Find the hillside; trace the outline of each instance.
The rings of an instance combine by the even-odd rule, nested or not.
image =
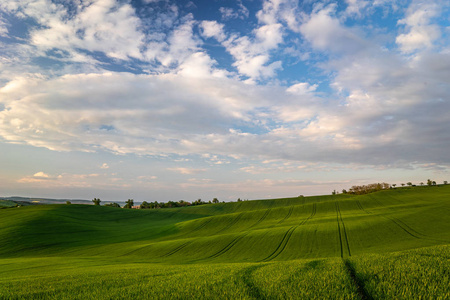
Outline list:
[[[401,251],[422,252],[414,262],[420,265],[420,259],[427,259],[426,264],[437,264],[437,269],[431,269],[432,274],[444,272],[444,281],[448,279],[450,232],[450,186],[430,187],[398,188],[360,196],[348,195],[337,195],[250,201],[156,210],[129,210],[117,208],[81,205],[42,205],[0,210],[0,264],[13,269],[12,273],[0,272],[0,276],[15,280],[10,289],[29,295],[18,287],[19,282],[32,284],[23,268],[24,264],[37,264],[36,270],[45,269],[50,276],[62,276],[63,269],[82,284],[87,283],[77,276],[82,272],[100,272],[106,278],[134,268],[143,277],[160,274],[164,280],[172,281],[182,275],[200,276],[201,290],[206,289],[205,277],[224,282],[220,285],[241,285],[242,292],[249,298],[267,298],[276,290],[263,292],[265,274],[273,274],[277,279],[271,285],[283,285],[300,276],[310,276],[310,288],[317,283],[314,278],[334,277],[328,284],[342,286],[338,292],[351,298],[366,298],[377,293],[378,284],[370,290],[371,277],[363,272],[377,267],[376,260],[394,264],[408,258]],[[222,288],[215,292],[225,298],[234,296]],[[299,288],[287,284],[283,293],[291,293]],[[151,294],[146,296],[163,297],[160,290]],[[53,267],[43,265],[51,258]],[[357,268],[362,265],[371,267],[366,270]],[[119,297],[120,290],[110,297]],[[439,293],[449,293],[448,287]],[[153,273],[143,266],[151,266]],[[384,295],[390,295],[387,291],[381,290]],[[95,265],[101,269],[91,269]],[[306,274],[298,274],[302,269]],[[66,263],[72,261],[69,267]]]

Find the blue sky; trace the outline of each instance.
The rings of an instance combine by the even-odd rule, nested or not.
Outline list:
[[[424,182],[429,178],[438,181],[449,180],[450,116],[450,6],[448,1],[360,0],[330,1],[255,0],[229,1],[225,0],[193,1],[150,0],[128,1],[102,0],[17,0],[0,2],[0,195],[116,200],[156,201],[210,199],[216,197],[223,201],[331,193],[353,185],[384,181],[389,183]]]

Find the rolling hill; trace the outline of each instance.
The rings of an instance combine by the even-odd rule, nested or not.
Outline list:
[[[450,186],[397,188],[359,196],[344,194],[336,195],[248,201],[154,210],[129,210],[117,208],[81,205],[46,205],[4,209],[0,211],[0,296],[7,298],[78,298],[89,299],[152,298],[226,298],[230,299],[303,298],[345,298],[349,299],[402,298],[431,295],[450,297],[449,279],[450,241]]]

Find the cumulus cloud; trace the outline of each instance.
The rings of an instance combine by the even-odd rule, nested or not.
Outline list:
[[[346,14],[352,16],[350,15],[355,15],[359,17],[363,16],[362,15],[362,11],[371,3],[369,1],[359,0],[346,0],[347,6],[346,10],[345,11]]]
[[[367,42],[352,30],[346,27],[342,26],[339,20],[335,15],[337,7],[333,4],[329,4],[327,7],[317,7],[312,13],[302,24],[299,29],[301,33],[305,38],[315,48],[324,51],[336,52],[343,54],[354,53],[360,51],[367,46]]]
[[[32,176],[26,176],[16,181],[22,186],[44,189],[56,189],[79,188],[94,188],[92,187],[118,190],[131,187],[129,183],[124,182],[116,177],[111,177],[94,173],[86,174],[79,174],[63,173],[56,175],[49,175],[42,172],[38,172]]]
[[[249,17],[249,10],[243,4],[241,0],[238,0],[237,3],[238,7],[235,9],[228,7],[220,7],[219,10],[221,14],[223,20],[236,19],[244,19]]]
[[[8,35],[8,28],[7,24],[1,16],[0,17],[0,36],[5,37],[9,36]]]
[[[3,5],[3,9],[9,12],[18,14],[24,18],[33,18],[40,26],[30,31],[30,43],[42,50],[63,49],[74,59],[81,59],[84,55],[78,51],[83,50],[94,52],[99,51],[112,58],[126,60],[130,58],[141,58],[140,48],[143,44],[144,35],[140,30],[140,21],[131,5],[127,3],[120,3],[110,0],[99,0],[86,3],[77,3],[75,7],[76,14],[71,14],[63,4],[56,4],[47,0],[40,0],[35,2],[23,1]]]
[[[27,176],[22,178],[17,181],[20,183],[35,183],[51,181],[59,179],[57,177],[51,176],[41,171],[40,171],[31,176]]]
[[[226,36],[224,32],[224,24],[221,24],[216,21],[203,21],[200,25],[201,30],[202,28],[202,35],[207,38],[211,38],[212,37],[216,38],[219,42],[221,42],[225,40]]]
[[[234,57],[235,61],[233,64],[237,69],[240,74],[250,77],[252,79],[268,78],[273,77],[278,69],[282,69],[281,61],[270,62],[271,58],[270,51],[274,50],[282,41],[282,26],[279,24],[262,25],[253,31],[254,37],[232,35],[222,43],[229,53]]]
[[[168,170],[179,173],[180,174],[189,175],[202,173],[208,171],[205,169],[200,169],[186,168],[180,167],[178,168],[169,168]]]
[[[317,84],[311,85],[309,83],[305,82],[300,82],[302,83],[298,83],[291,86],[286,89],[286,92],[297,95],[304,95],[312,92],[316,90],[318,85]]]
[[[410,6],[404,19],[399,20],[399,25],[405,25],[406,32],[398,35],[396,41],[402,51],[408,53],[418,50],[432,47],[435,40],[440,37],[440,31],[437,25],[430,24],[431,19],[439,14],[441,8],[436,3],[430,2],[423,3],[415,1]]]
[[[271,102],[267,96],[263,96],[264,89],[249,88],[243,83],[229,79],[201,78],[197,80],[179,75],[136,75],[124,73],[106,73],[104,74],[89,74],[67,75],[51,80],[39,77],[22,77],[10,82],[0,90],[1,97],[6,109],[0,112],[0,133],[4,139],[13,142],[21,142],[56,150],[72,150],[93,151],[102,148],[119,153],[139,152],[143,154],[173,153],[190,151],[188,142],[191,136],[227,132],[234,123],[251,123],[254,118],[250,113],[256,105],[267,105]]]
[[[97,65],[91,71],[67,69],[45,72],[35,65],[24,71],[19,59],[3,58],[1,66],[15,66],[14,73],[3,72],[1,76],[5,83],[0,89],[0,135],[4,141],[31,145],[61,151],[108,151],[120,154],[157,155],[196,155],[213,165],[229,164],[231,159],[279,160],[332,163],[353,163],[379,165],[425,164],[432,160],[439,165],[445,165],[450,135],[444,128],[448,127],[450,60],[448,51],[422,51],[411,57],[404,55],[420,49],[429,49],[437,37],[427,33],[428,41],[412,38],[411,32],[434,28],[430,21],[436,16],[437,6],[412,4],[399,24],[405,27],[405,32],[389,41],[398,44],[403,53],[392,50],[365,36],[361,28],[349,27],[340,16],[336,4],[316,5],[310,13],[293,14],[299,10],[297,1],[267,0],[256,14],[256,24],[245,33],[230,31],[225,22],[195,20],[193,14],[182,15],[175,6],[165,3],[166,11],[155,16],[150,25],[142,21],[128,2],[94,1],[89,5],[79,4],[71,16],[63,6],[40,0],[31,5],[26,2],[1,3],[3,9],[35,19],[47,27],[37,27],[30,31],[29,52],[24,51],[23,58],[36,49],[42,53],[55,47],[72,57],[72,63],[87,60],[86,51],[101,52],[110,58],[126,61],[138,60],[144,72],[107,72]],[[283,67],[280,57],[289,35],[302,40],[298,45],[319,56],[319,60],[306,63],[321,74],[314,80],[302,75],[264,85],[263,80],[272,79]],[[237,73],[222,68],[203,43],[209,38],[215,38],[230,55],[230,65],[236,67]],[[253,175],[277,171],[292,172],[300,170],[290,166],[261,167],[237,167],[237,169]],[[348,0],[347,17],[362,14],[369,4]],[[199,168],[170,168],[174,173],[195,174],[206,170]],[[23,180],[44,180],[44,174]],[[292,68],[289,72],[297,74],[298,69]],[[98,12],[99,19],[91,19]],[[144,182],[150,178],[137,178]]]
[[[302,21],[304,16],[303,12],[299,11],[298,6],[298,1],[292,0],[264,0],[262,9],[258,11],[256,15],[260,23],[267,25],[279,23],[283,23],[287,25],[289,29],[298,32],[299,25]]]
[[[35,178],[42,179],[46,179],[50,178],[48,174],[46,174],[43,172],[38,172],[34,174],[33,177]]]

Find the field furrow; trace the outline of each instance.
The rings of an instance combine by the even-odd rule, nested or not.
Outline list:
[[[134,210],[90,205],[45,205],[0,209],[0,299],[248,299],[450,299],[450,218],[450,184],[437,187],[409,187],[383,190],[372,194],[360,195],[345,194],[221,203],[174,208]]]
[[[229,229],[234,225],[239,222],[239,221],[242,217],[244,213],[240,213],[238,216],[231,220],[231,222],[223,228],[215,233],[213,234],[216,235],[217,235],[227,231]]]
[[[281,241],[275,250],[268,256],[262,260],[260,261],[269,261],[274,259],[281,254],[286,247],[287,244],[293,233],[298,226],[293,226],[286,232]]]
[[[173,255],[181,250],[187,246],[192,242],[189,241],[185,243],[184,243],[181,245],[177,247],[165,254],[160,257],[168,257],[172,255]]]
[[[271,209],[269,209],[271,208],[267,209],[261,218],[255,223],[248,228],[250,229],[258,225],[265,220],[265,219],[268,215],[270,213]]]
[[[248,232],[244,234],[235,238],[223,248],[221,250],[214,254],[206,258],[215,258],[220,256],[224,254],[228,251],[241,240],[248,234]]]
[[[341,258],[344,258],[345,254],[345,249],[347,252],[347,256],[351,256],[351,252],[348,239],[347,233],[344,222],[343,221],[342,216],[338,202],[335,202],[336,212],[336,217],[338,225],[338,232],[340,251]]]
[[[290,217],[293,211],[294,207],[295,206],[291,206],[289,209],[288,213],[286,215],[283,219],[278,222],[278,224],[281,224],[282,223]]]

